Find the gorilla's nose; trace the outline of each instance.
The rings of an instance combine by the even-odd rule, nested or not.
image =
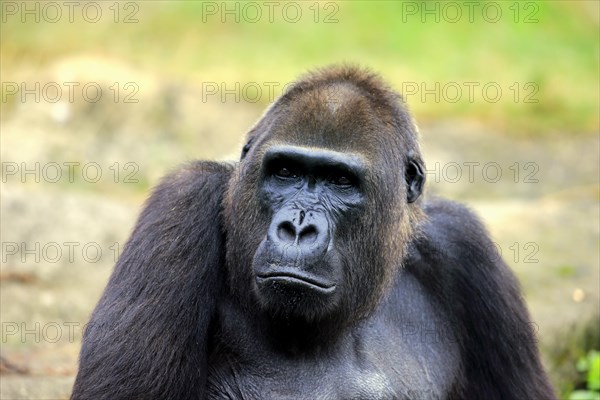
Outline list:
[[[280,241],[288,243],[292,243],[298,245],[309,245],[315,242],[318,237],[318,231],[315,225],[300,226],[296,226],[289,221],[284,221],[277,227],[277,236]]]
[[[315,255],[324,251],[328,244],[329,237],[327,219],[320,213],[311,211],[295,210],[282,210],[274,216],[269,232],[269,239],[276,248],[281,247],[283,249],[292,246],[297,246],[303,252],[305,256]]]

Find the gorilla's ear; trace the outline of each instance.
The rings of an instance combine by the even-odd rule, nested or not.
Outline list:
[[[244,146],[241,153],[241,156],[240,160],[243,160],[247,154],[251,147],[254,137],[253,137],[248,140],[248,141]]]
[[[405,176],[407,184],[407,200],[409,204],[417,200],[420,195],[421,195],[425,179],[425,176],[423,172],[423,167],[418,161],[413,159],[409,159],[406,168],[406,176]]]

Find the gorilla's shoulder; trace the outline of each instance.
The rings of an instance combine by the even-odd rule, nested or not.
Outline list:
[[[191,185],[212,179],[227,179],[234,167],[232,163],[208,161],[198,161],[189,162],[180,166],[165,176],[161,181],[159,188],[164,186],[179,187]]]
[[[425,200],[423,207],[427,219],[418,226],[419,233],[411,244],[410,248],[412,256],[419,258],[425,256],[434,262],[443,260],[450,261],[455,261],[462,264],[475,258],[481,259],[493,246],[486,229],[474,212],[464,205],[441,198],[434,198]]]
[[[454,231],[464,234],[473,231],[477,231],[481,234],[481,230],[485,230],[476,214],[466,206],[462,204],[445,199],[437,198],[426,199],[424,203],[423,208],[427,218],[422,227],[424,230],[431,230],[431,228],[448,229],[451,231],[445,232],[450,234]]]
[[[160,183],[153,189],[149,202],[160,202],[162,205],[165,200],[175,200],[198,194],[198,192],[209,192],[215,190],[222,191],[234,168],[233,164],[221,162],[203,161],[194,161],[185,164],[172,171],[161,179]]]
[[[182,165],[162,178],[159,184],[155,186],[146,202],[138,221],[141,226],[151,226],[155,229],[157,223],[166,227],[171,226],[176,220],[178,225],[185,224],[189,221],[190,227],[200,220],[215,221],[219,214],[218,212],[226,185],[233,171],[233,165],[227,163],[203,161],[195,161]],[[190,213],[195,216],[193,223],[189,217]]]
[[[419,280],[424,287],[444,305],[449,313],[456,316],[469,307],[469,303],[484,296],[489,299],[496,298],[498,291],[507,288],[511,292],[514,281],[484,226],[473,212],[463,205],[442,199],[434,199],[426,202],[423,207],[427,217],[419,227],[419,233],[409,245],[407,257],[404,262],[405,269]]]

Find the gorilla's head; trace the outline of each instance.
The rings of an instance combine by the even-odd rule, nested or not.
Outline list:
[[[308,75],[295,84],[273,104],[250,132],[239,163],[228,187],[225,204],[227,244],[227,264],[230,290],[242,301],[260,307],[267,315],[305,321],[319,321],[330,318],[347,323],[365,316],[374,308],[403,258],[405,248],[422,216],[418,199],[424,182],[423,165],[418,147],[416,129],[399,95],[390,90],[375,74],[352,67],[331,67]]]

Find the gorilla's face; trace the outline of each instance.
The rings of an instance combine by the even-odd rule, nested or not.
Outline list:
[[[350,228],[352,222],[358,223],[358,216],[364,207],[365,163],[359,156],[326,150],[319,150],[296,146],[272,146],[264,154],[259,181],[259,197],[262,207],[268,209],[271,217],[267,231],[254,256],[252,266],[258,297],[265,308],[274,312],[307,317],[317,317],[334,309],[339,305],[341,294],[345,291],[344,266],[348,262],[340,251],[339,241],[344,231]]]
[[[234,178],[230,182],[225,202],[227,241],[227,264],[231,290],[243,303],[256,304],[270,315],[309,321],[320,321],[325,318],[353,320],[363,317],[374,307],[401,261],[404,247],[411,233],[410,216],[413,212],[407,204],[411,179],[406,174],[407,146],[388,110],[373,105],[365,93],[358,88],[343,85],[333,88],[307,90],[277,103],[253,129]]]

